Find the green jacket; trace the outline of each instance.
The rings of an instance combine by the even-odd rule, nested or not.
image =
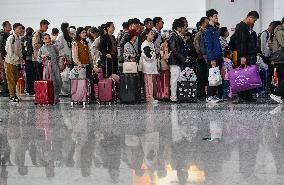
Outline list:
[[[284,50],[284,26],[281,25],[279,26],[275,29],[274,34],[275,34],[273,40],[273,52],[279,51],[280,50]]]

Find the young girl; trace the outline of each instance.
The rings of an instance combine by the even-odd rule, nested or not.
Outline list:
[[[224,51],[224,61],[223,61],[221,74],[223,79],[223,100],[227,100],[228,98],[228,96],[230,88],[230,84],[228,76],[228,71],[232,70],[233,68],[233,63],[231,59],[232,59],[232,51],[231,53],[230,49],[226,48]]]
[[[51,38],[49,34],[44,34],[43,38],[44,44],[40,49],[38,53],[38,61],[43,62],[44,69],[43,74],[43,80],[51,80],[53,81],[54,89],[55,103],[59,103],[59,94],[61,90],[62,84],[62,82],[59,67],[59,63],[58,65],[59,59],[59,53],[56,47],[57,46],[52,45],[52,43]],[[49,67],[49,61],[51,62]],[[47,78],[50,77],[50,79]]]
[[[143,72],[144,76],[145,88],[146,97],[146,101],[150,103],[157,103],[158,101],[153,98],[153,79],[154,75],[158,74],[157,66],[157,62],[156,57],[155,48],[153,43],[154,35],[151,29],[146,29],[143,34],[146,40],[143,43],[141,47],[142,51],[142,53],[139,65],[139,69]]]

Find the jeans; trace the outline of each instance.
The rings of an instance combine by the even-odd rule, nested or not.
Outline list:
[[[223,80],[223,85],[222,83],[223,89],[223,98],[228,98],[228,96],[230,89],[230,81],[228,80]]]
[[[93,102],[95,99],[96,99],[94,89],[94,77],[92,73],[93,69],[92,69],[91,65],[87,65],[86,68],[86,78],[89,79],[90,84],[91,88],[91,92],[90,97]]]
[[[171,75],[170,79],[171,91],[171,99],[176,99],[177,97],[177,85],[178,79],[180,75],[181,71],[181,68],[179,66],[175,65],[170,65],[170,69]]]

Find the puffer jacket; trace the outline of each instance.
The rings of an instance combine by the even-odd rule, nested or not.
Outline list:
[[[219,38],[220,38],[220,34],[217,28],[210,25],[204,30],[203,37],[202,37],[204,44],[205,49],[208,61],[217,60],[223,57],[223,53],[221,45]]]
[[[187,59],[183,56],[183,52],[184,42],[180,35],[175,31],[174,30],[171,34],[169,41],[169,51],[171,52],[169,60],[169,65],[177,65],[181,67],[186,60]]]
[[[273,52],[280,51],[278,50],[283,50],[284,48],[284,26],[281,25],[279,26],[275,29],[274,34],[275,34],[273,38]]]

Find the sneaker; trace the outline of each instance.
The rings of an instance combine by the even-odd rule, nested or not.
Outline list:
[[[271,94],[270,97],[272,99],[278,103],[281,104],[283,103],[283,99],[282,101],[281,96],[277,96],[273,94]]]
[[[213,97],[210,97],[206,99],[206,103],[216,103],[220,102],[220,100]]]
[[[9,102],[20,102],[18,101],[20,100],[15,97],[9,97]]]
[[[35,94],[33,93],[26,93],[27,96],[35,96]]]
[[[153,105],[154,103],[154,105],[159,103],[159,101],[157,100],[155,100],[151,102]]]
[[[174,103],[178,101],[179,100],[175,97],[172,97],[170,98],[171,102],[175,102]]]
[[[15,95],[14,99],[19,102],[21,100],[16,96]]]

